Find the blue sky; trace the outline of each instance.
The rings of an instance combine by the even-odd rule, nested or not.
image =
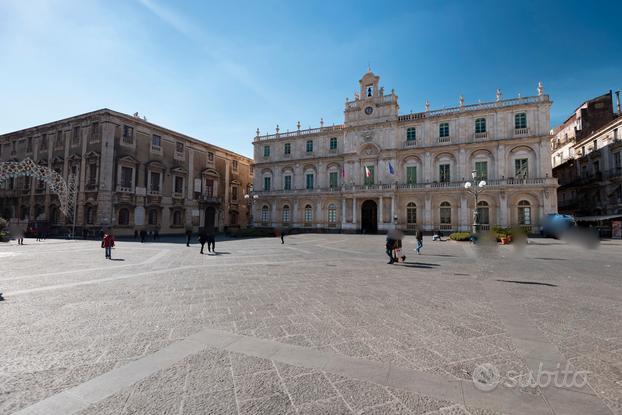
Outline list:
[[[553,126],[563,121],[581,101],[622,86],[622,1],[424,1],[285,1],[59,0],[0,0],[0,134],[105,107],[127,113],[139,112],[153,122],[250,156],[255,128],[266,131],[293,129],[299,119],[304,127],[318,126],[322,116],[327,124],[342,123],[344,100],[358,90],[358,80],[370,64],[387,91],[395,87],[402,112],[423,111],[426,98],[433,109],[457,105],[461,93],[467,104],[495,99],[495,88],[502,88],[505,97],[535,95],[539,79],[554,102],[551,115]]]

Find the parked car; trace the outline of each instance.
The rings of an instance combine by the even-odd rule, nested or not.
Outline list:
[[[44,236],[49,234],[50,227],[48,221],[30,221],[27,226],[25,236],[30,237],[35,237],[40,234]]]
[[[573,216],[557,213],[552,214],[548,214],[544,217],[541,229],[542,236],[547,237],[559,238],[565,233],[569,230],[576,227],[576,222]]]

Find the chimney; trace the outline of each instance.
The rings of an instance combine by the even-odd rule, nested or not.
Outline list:
[[[615,92],[617,99],[617,113],[620,114],[621,114],[620,94],[620,93],[619,89],[618,91]]]

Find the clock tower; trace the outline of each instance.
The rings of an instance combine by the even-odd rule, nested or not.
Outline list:
[[[365,124],[396,120],[399,112],[399,106],[397,102],[397,96],[392,89],[390,94],[384,95],[384,87],[379,87],[379,81],[380,77],[376,75],[369,69],[359,81],[360,87],[360,92],[354,95],[354,102],[346,98],[344,116],[346,125],[365,125]]]

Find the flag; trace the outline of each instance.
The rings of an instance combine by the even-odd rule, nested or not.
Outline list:
[[[343,165],[341,168],[340,174],[341,172],[341,177],[344,178],[345,178],[345,168]]]
[[[371,175],[371,170],[367,167],[369,166],[365,166],[365,176],[368,178],[370,178],[372,174]]]
[[[394,175],[395,173],[395,171],[390,161],[388,163],[388,171],[390,175]]]

